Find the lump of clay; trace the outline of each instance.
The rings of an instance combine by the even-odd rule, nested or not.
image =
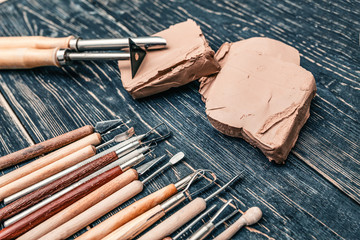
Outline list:
[[[141,98],[165,91],[173,87],[178,87],[205,76],[213,74],[219,71],[220,67],[218,63],[214,58],[214,51],[210,48],[203,35],[199,26],[192,20],[191,20],[174,25],[167,29],[154,35],[165,38],[167,42],[167,48],[162,50],[148,51],[146,56],[143,61],[134,78],[131,77],[131,73],[130,62],[126,61],[119,61],[119,66],[121,74],[121,78],[124,88],[131,94],[133,98]]]
[[[219,131],[230,136],[243,138],[251,144],[261,150],[269,160],[278,163],[284,163],[291,149],[295,144],[300,130],[309,116],[310,103],[316,92],[315,80],[311,73],[300,66],[300,57],[298,51],[292,47],[278,41],[266,38],[252,38],[237,42],[223,44],[215,56],[222,68],[218,74],[210,77],[201,79],[200,92],[206,104],[206,113],[211,124]]]

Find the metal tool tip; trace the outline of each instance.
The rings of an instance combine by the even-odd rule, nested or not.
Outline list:
[[[171,164],[175,164],[181,160],[185,157],[185,154],[182,152],[180,152],[176,154],[170,159],[169,163]]]
[[[148,162],[137,168],[137,171],[139,175],[141,175],[148,171],[149,169],[163,159],[166,155],[165,154],[152,160]]]
[[[132,73],[132,77],[133,79],[142,62],[146,55],[146,51],[134,43],[134,41],[130,38],[128,39],[129,43],[130,53],[131,69]]]
[[[129,119],[129,120],[125,122],[125,124],[129,124],[131,121],[131,119]]]

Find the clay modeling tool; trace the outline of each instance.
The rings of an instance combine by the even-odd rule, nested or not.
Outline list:
[[[118,156],[123,156],[128,153],[134,150],[141,145],[140,140],[148,139],[147,138],[156,132],[160,131],[162,127],[165,127],[166,132],[162,135],[158,134],[152,139],[145,142],[145,143],[149,143],[159,141],[167,137],[171,134],[170,130],[165,123],[161,123],[156,126],[148,131],[147,133],[135,136],[127,140],[96,155],[69,168],[60,172],[37,183],[4,199],[4,203],[7,204],[27,194],[60,178],[86,164],[96,159],[116,150],[118,151]],[[132,132],[130,128],[127,132]]]
[[[0,49],[17,48],[23,48],[46,49],[52,49],[56,48],[69,49],[77,51],[102,50],[117,50],[127,48],[129,48],[128,38],[99,39],[84,39],[72,36],[67,37],[57,38],[38,36],[24,36],[20,37],[0,37]],[[167,43],[165,39],[161,37],[153,36],[147,36],[145,37],[135,37],[131,38],[135,44],[146,49],[152,50],[165,48]]]
[[[217,195],[224,190],[240,176],[238,174],[223,186],[213,193],[204,199],[205,198],[198,197],[192,201],[165,220],[149,231],[141,237],[140,236],[139,240],[152,239],[161,239],[171,234],[184,225],[199,214],[206,209],[207,203]]]
[[[95,132],[102,134],[104,130],[108,131],[123,121],[121,119],[117,119],[113,120],[98,122],[95,126],[95,128],[90,125],[85,126],[77,129],[58,136],[36,144],[15,152],[2,157],[0,157],[0,170],[2,169],[16,164],[33,158],[52,151],[62,147],[85,137]],[[0,186],[2,185],[0,180]],[[9,49],[5,51],[10,51]],[[62,156],[67,156],[63,154]]]
[[[75,188],[71,191],[52,202],[41,208],[31,214],[9,226],[0,231],[0,238],[14,238],[26,232],[33,227],[36,226],[47,219],[51,217],[63,209],[69,206],[83,197],[87,194],[92,192],[116,177],[120,175],[131,167],[139,163],[139,159],[130,162],[125,165],[115,167],[82,184]],[[150,167],[154,163],[165,157],[165,154],[164,156],[154,159],[150,163],[149,161]],[[129,183],[135,179],[131,178],[134,174],[128,176],[130,180],[125,179]]]
[[[201,227],[193,234],[187,239],[190,240],[201,240],[205,238],[207,236],[217,227],[232,217],[237,213],[238,213],[238,209],[235,210],[230,214],[226,217],[220,220],[216,223],[215,222],[230,203],[235,202],[233,201],[235,200],[231,199],[224,204],[208,222]]]
[[[40,238],[43,239],[64,239],[70,236],[113,209],[132,198],[143,190],[144,181],[138,181],[136,180],[129,184],[80,214]],[[165,200],[173,195],[181,189],[183,189],[190,180],[193,174],[192,174],[182,179],[175,184],[171,184],[135,202],[129,206],[123,209],[87,232],[80,236],[79,239],[99,239],[118,226],[123,224],[139,215],[148,209]],[[171,161],[180,161],[182,158],[181,154],[174,156]]]
[[[193,194],[200,192],[207,187],[216,180],[216,176],[210,170],[200,169],[196,173],[185,189],[179,193],[162,203],[157,205],[154,207],[118,228],[103,238],[104,239],[132,239],[134,238],[143,231],[149,227],[161,218],[168,212],[186,199],[186,193],[191,185],[193,181],[198,175],[207,173],[211,173],[211,176],[214,178],[212,182],[198,190]]]
[[[95,155],[96,151],[96,147],[89,145],[67,156],[26,175],[0,188],[0,200],[4,200],[3,199],[11,196],[10,201],[14,201],[14,198],[12,195],[37,183],[49,177],[89,158]],[[134,132],[132,128],[127,131],[116,136],[117,140],[122,140],[123,141],[129,138]],[[5,203],[9,203],[9,199],[6,199]],[[20,194],[18,194],[15,197],[16,197]]]
[[[6,219],[16,214],[25,209],[27,209],[4,223],[7,226],[15,222],[31,213],[50,202],[56,199],[83,183],[110,169],[120,165],[124,168],[128,166],[128,164],[141,162],[146,158],[142,153],[149,151],[149,147],[145,146],[128,154],[132,157],[125,156],[121,158],[118,158],[117,151],[122,150],[120,149],[103,156],[91,162],[84,165],[60,178],[28,194],[20,198],[1,209],[0,210],[0,219]],[[124,158],[128,160],[124,163]]]
[[[262,212],[260,208],[256,207],[251,207],[253,208],[250,208],[234,223],[220,234],[213,240],[227,240],[232,238],[243,226],[247,226],[252,225],[258,222],[262,217]]]
[[[0,60],[0,69],[26,69],[47,66],[53,66],[60,67],[69,64],[73,61],[82,61],[105,60],[130,60],[131,63],[132,77],[134,77],[146,54],[145,50],[138,46],[129,38],[128,40],[129,52],[75,52],[68,49],[57,49],[59,48],[50,49],[17,48],[1,49]]]

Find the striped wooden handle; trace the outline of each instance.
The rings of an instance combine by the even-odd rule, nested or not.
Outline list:
[[[103,185],[122,173],[121,167],[115,167],[84,183],[57,199],[34,212],[22,219],[7,227],[0,231],[0,239],[13,238],[17,237],[22,234],[26,232],[30,229],[36,226],[45,220],[51,217],[65,208],[69,206],[87,194],[90,193],[99,187]]]
[[[85,126],[69,132],[34,145],[2,157],[0,157],[0,170],[2,169],[33,158],[52,151],[82,138],[94,132],[94,128],[89,125]]]
[[[15,170],[0,177],[0,187],[4,186],[26,175],[58,160],[86,146],[91,145],[98,145],[101,141],[101,137],[99,133],[94,133],[79,140],[57,150],[56,151],[29,163],[26,165]]]
[[[26,48],[43,49],[64,48],[69,48],[69,41],[74,37],[72,36],[60,38],[56,38],[39,36],[20,36],[18,37],[0,37],[0,48],[6,49],[13,48]]]
[[[173,183],[139,200],[130,205],[99,224],[87,232],[77,238],[77,240],[93,240],[100,239],[104,237],[113,231],[140,215],[159,204],[166,200],[170,197],[177,193],[177,190]]]
[[[118,176],[81,199],[50,218],[49,218],[40,224],[24,234],[16,240],[36,240],[44,235],[75,217],[83,212],[87,209],[101,201],[117,191],[130,183],[138,178],[137,171],[133,169],[129,169],[119,176]]]
[[[44,240],[53,239],[51,240],[61,239],[65,239],[83,228],[105,214],[118,206],[133,197],[137,194],[143,190],[143,184],[139,181],[133,181],[128,185],[101,201],[72,219],[68,221],[39,239]]]
[[[48,177],[53,175],[86,159],[90,157],[95,155],[96,151],[95,147],[91,145],[81,149],[55,162],[37,170],[0,188],[0,201],[7,197],[24,189]]]
[[[69,186],[75,182],[79,180],[104,167],[111,162],[117,159],[117,155],[114,151],[108,154],[93,161],[54,181],[45,186],[40,188],[21,198],[20,198],[1,209],[0,210],[0,219],[6,219],[33,205],[59,191]]]
[[[159,240],[167,236],[168,236],[174,232],[179,228],[185,224],[200,213],[206,208],[206,201],[202,198],[196,198],[188,204],[175,213],[152,229],[138,239],[141,240],[152,239],[154,240],[159,239]]]

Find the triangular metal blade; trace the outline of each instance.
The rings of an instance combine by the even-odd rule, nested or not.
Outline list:
[[[129,38],[130,57],[131,64],[132,78],[135,76],[146,54],[146,51],[142,49],[142,48],[138,46]]]
[[[149,169],[165,157],[167,155],[163,155],[150,161],[142,165],[136,169],[139,175],[141,175],[148,171]]]
[[[122,119],[115,119],[113,120],[101,121],[96,123],[95,127],[95,131],[101,134],[102,133],[106,132],[111,129],[115,127],[121,123],[122,123]]]

